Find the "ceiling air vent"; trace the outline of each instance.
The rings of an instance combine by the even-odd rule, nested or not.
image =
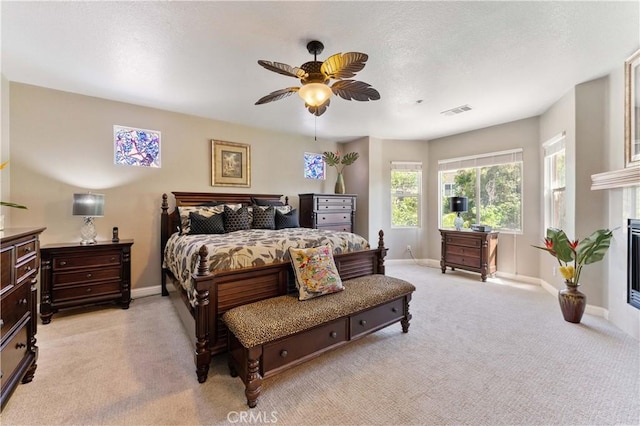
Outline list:
[[[472,110],[472,107],[468,105],[463,105],[444,111],[440,113],[446,116],[450,116],[455,115]]]

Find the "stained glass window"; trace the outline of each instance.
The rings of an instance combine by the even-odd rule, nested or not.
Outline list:
[[[161,167],[160,156],[160,149],[161,133],[158,131],[133,128],[114,125],[114,163],[122,165],[159,168]]]
[[[304,177],[308,179],[324,180],[326,177],[326,165],[322,154],[310,153],[304,153]]]

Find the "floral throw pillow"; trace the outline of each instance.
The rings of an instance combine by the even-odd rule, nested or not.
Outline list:
[[[289,250],[291,260],[296,279],[296,285],[299,291],[299,300],[305,300],[332,293],[338,292],[344,289],[341,279],[334,261],[331,245],[323,245],[318,247],[299,249],[290,247]]]

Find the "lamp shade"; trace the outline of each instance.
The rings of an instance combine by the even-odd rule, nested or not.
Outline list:
[[[321,105],[332,95],[332,91],[330,87],[325,84],[321,83],[307,83],[300,88],[298,92],[299,96],[304,100],[307,105],[313,106],[317,106]]]
[[[450,197],[450,210],[453,212],[467,212],[468,208],[468,201],[467,197]]]
[[[87,193],[73,194],[73,215],[77,216],[92,217],[100,217],[104,215],[104,194]]]

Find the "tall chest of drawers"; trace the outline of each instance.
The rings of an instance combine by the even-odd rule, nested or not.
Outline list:
[[[115,302],[125,309],[129,307],[130,300],[131,248],[134,240],[121,240],[117,243],[107,242],[100,242],[90,245],[81,245],[77,243],[48,245],[42,247],[41,252],[42,261],[41,266],[42,272],[40,313],[43,324],[47,324],[51,321],[52,315],[60,309],[106,302]]]
[[[40,260],[39,247],[39,234],[47,228],[8,228],[0,232],[1,237],[0,250],[0,268],[1,272],[0,291],[1,314],[0,325],[1,342],[0,367],[1,407],[3,408],[18,384],[31,382],[35,374],[38,351],[36,344],[37,319],[36,314],[38,269]]]
[[[300,226],[308,228],[334,230],[341,231],[354,232],[354,223],[356,207],[356,195],[350,194],[320,194],[311,193],[307,194],[299,194]]]
[[[497,267],[497,254],[498,232],[481,232],[469,230],[459,230],[461,231],[440,229],[441,237],[441,259],[440,264],[442,273],[445,273],[447,265],[453,269],[457,268],[480,273],[482,281],[486,281],[487,275],[496,273]]]

